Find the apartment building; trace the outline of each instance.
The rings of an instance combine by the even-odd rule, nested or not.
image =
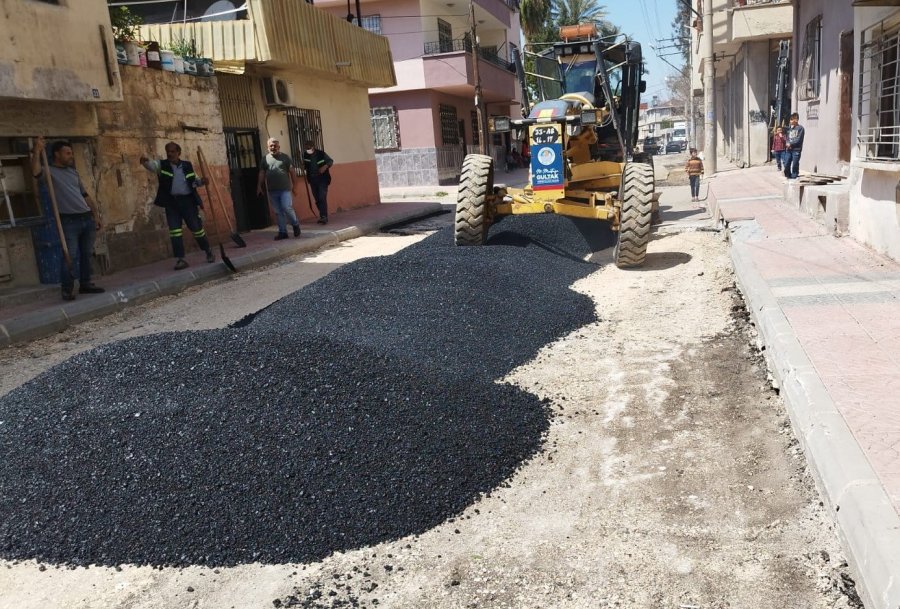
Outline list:
[[[263,228],[275,222],[267,204],[255,195],[258,166],[269,137],[281,139],[282,151],[299,160],[305,140],[314,141],[335,159],[328,203],[334,210],[355,208],[380,202],[379,187],[369,108],[368,88],[395,86],[396,80],[388,40],[308,3],[294,0],[251,0],[222,16],[214,0],[193,0],[179,22],[146,25],[141,29],[144,40],[155,40],[164,45],[180,39],[194,41],[201,56],[212,58],[219,87],[224,134],[236,219],[241,230]],[[294,207],[301,219],[314,217],[306,194],[302,194],[294,199]],[[151,19],[160,17],[159,8],[136,6]]]
[[[368,93],[378,173],[382,186],[400,186],[436,183],[453,180],[458,174],[464,154],[478,150],[480,142],[474,100],[476,79],[468,1],[406,0],[361,0],[361,26],[384,36],[389,40],[397,81],[395,85],[374,87]],[[520,29],[517,0],[475,0],[475,22],[479,45],[478,69],[488,115],[520,116],[519,93],[512,58],[512,49],[519,45]],[[314,6],[340,17],[348,16],[346,0],[316,0]],[[505,164],[506,136],[490,136],[489,149],[500,167]],[[355,1],[351,6],[351,15],[355,14]]]
[[[701,16],[708,1],[712,3],[712,32],[703,32],[702,19],[697,17],[691,30],[693,59],[692,88],[696,94],[702,94],[704,87],[704,71],[701,53],[703,36],[712,36],[714,54],[718,153],[741,166],[760,165],[770,160],[770,134],[775,118],[774,106],[779,97],[790,97],[778,88],[788,86],[783,79],[779,80],[779,55],[784,41],[790,41],[794,30],[794,7],[791,0],[692,0],[692,8]]]

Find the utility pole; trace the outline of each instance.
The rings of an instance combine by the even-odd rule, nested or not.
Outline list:
[[[702,56],[704,75],[704,157],[705,174],[710,175],[716,174],[717,168],[716,102],[715,97],[715,69],[713,43],[713,25],[712,0],[703,0],[702,36]]]
[[[477,36],[474,4],[474,0],[470,0],[471,38],[472,48],[473,72],[475,80],[475,96],[474,100],[475,104],[478,125],[479,141],[479,150],[480,154],[487,155],[486,130],[486,123],[482,93],[481,82],[479,70],[479,45]]]
[[[692,38],[689,36],[687,40],[689,48],[688,61],[688,76],[687,80],[688,88],[688,115],[687,119],[688,137],[689,147],[697,147],[696,136],[694,100],[693,77],[693,51]]]

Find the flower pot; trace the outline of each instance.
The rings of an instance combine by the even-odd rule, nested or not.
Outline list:
[[[147,64],[148,68],[162,70],[160,51],[158,42],[150,41],[147,47]]]
[[[184,60],[184,73],[196,76],[198,75],[198,59],[185,57]]]
[[[139,45],[133,41],[126,41],[124,44],[127,60],[127,65],[137,66],[140,65],[139,51],[140,49]]]
[[[163,71],[175,72],[174,54],[171,50],[160,50],[160,60]]]
[[[176,73],[184,73],[184,60],[182,56],[175,54],[173,57],[174,68]]]
[[[126,52],[125,43],[121,42],[115,42],[115,46],[116,56],[117,62],[124,65],[128,63],[127,50]]]

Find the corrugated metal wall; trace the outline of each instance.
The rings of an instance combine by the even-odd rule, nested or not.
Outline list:
[[[396,84],[391,53],[387,38],[367,31],[303,2],[292,0],[251,0],[251,15],[264,25],[266,42],[273,61],[287,65],[307,67],[312,70],[363,84],[369,87],[388,87]]]
[[[242,63],[247,61],[270,62],[286,67],[306,69],[333,80],[354,82],[367,87],[387,87],[397,84],[388,39],[340,19],[305,2],[294,0],[250,0],[248,11],[251,19],[203,22],[147,25],[140,28],[143,40],[154,40],[165,46],[175,39],[194,40],[200,55],[214,59],[217,71],[241,71]]]
[[[258,129],[258,124],[252,91],[255,80],[245,75],[218,74],[219,95],[224,128],[239,128]]]

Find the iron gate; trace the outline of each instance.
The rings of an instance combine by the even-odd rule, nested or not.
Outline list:
[[[271,225],[268,202],[256,195],[256,189],[260,159],[262,154],[258,129],[229,129],[224,130],[227,156],[230,173],[231,191],[238,230],[242,231],[265,228]]]

